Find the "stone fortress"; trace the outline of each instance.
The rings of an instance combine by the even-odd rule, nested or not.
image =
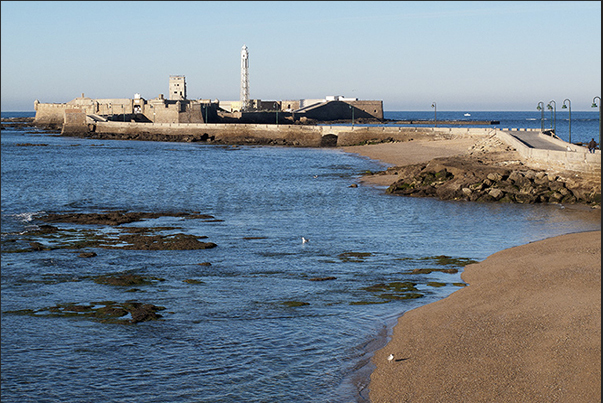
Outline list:
[[[497,138],[516,150],[525,164],[536,168],[557,169],[600,175],[600,151],[590,154],[586,148],[565,142],[537,129],[501,129],[494,127],[479,128],[414,125],[409,126],[384,124],[382,101],[366,101],[340,96],[332,96],[321,99],[270,101],[249,98],[248,55],[245,45],[242,52],[240,101],[224,101],[205,99],[188,100],[185,76],[169,76],[169,99],[160,94],[157,98],[148,100],[137,94],[131,99],[93,99],[82,96],[66,103],[40,103],[36,99],[34,125],[60,129],[62,135],[99,139],[188,142],[199,142],[227,145],[267,145],[313,147],[334,147],[374,143],[463,138]],[[550,145],[536,149],[521,139],[527,134]]]
[[[65,113],[80,111],[94,121],[114,121],[148,123],[283,123],[287,124],[300,123],[311,123],[342,120],[360,120],[379,121],[383,120],[383,102],[376,100],[361,100],[339,96],[328,96],[323,99],[310,99],[271,101],[256,99],[249,99],[248,60],[247,46],[242,50],[241,81],[241,99],[237,101],[224,101],[205,99],[188,99],[185,76],[179,75],[169,76],[169,85],[168,100],[161,94],[156,98],[148,100],[137,94],[132,98],[91,99],[83,95],[66,103],[41,103],[37,99],[34,103],[36,124],[61,126],[68,118]]]
[[[274,101],[255,99],[250,100],[248,109],[242,110],[240,101],[224,101],[205,99],[186,99],[186,84],[184,76],[170,76],[169,99],[165,99],[162,93],[156,98],[148,100],[137,94],[131,99],[124,98],[92,99],[83,95],[66,103],[42,103],[37,100],[33,104],[36,112],[35,123],[43,125],[63,125],[66,110],[75,109],[83,109],[87,115],[99,120],[157,123],[276,123],[292,123],[297,122],[306,123],[354,119],[383,120],[383,101],[363,100],[338,96],[328,96],[324,99],[309,99]]]

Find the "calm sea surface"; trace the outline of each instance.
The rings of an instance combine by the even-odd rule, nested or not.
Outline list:
[[[1,139],[2,308],[1,401],[6,402],[361,402],[366,400],[371,353],[382,346],[397,317],[408,310],[443,298],[461,287],[460,266],[438,264],[437,256],[481,260],[499,250],[566,233],[600,229],[600,222],[585,218],[581,212],[553,205],[514,205],[449,202],[386,195],[382,187],[352,187],[363,172],[383,170],[388,166],[333,149],[216,146],[201,144],[94,140],[60,137],[32,129],[3,129]],[[200,236],[219,245],[214,249],[183,251],[146,251],[87,248],[98,256],[87,259],[78,257],[81,250],[62,249],[21,253],[6,253],[20,243],[23,232],[42,224],[36,217],[46,212],[100,212],[110,210],[153,212],[199,212],[214,216],[217,220],[190,220],[168,217],[122,225],[126,227],[147,226],[178,227],[178,232]],[[108,300],[122,302],[133,300],[165,307],[162,320],[129,325],[101,323],[75,318],[17,315],[8,311],[42,309],[66,303],[86,304]],[[540,112],[470,112],[473,119],[501,120],[501,127],[540,127]],[[138,287],[140,291],[94,283],[90,277],[112,273],[131,273],[162,278],[162,282]],[[586,141],[598,136],[598,112],[574,112],[572,116],[572,141]],[[403,281],[415,283],[419,299],[394,299],[366,287]],[[434,116],[426,112],[387,112],[389,119],[428,119]],[[459,273],[409,274],[414,268],[459,268]],[[438,112],[438,119],[462,119],[464,112]],[[78,230],[87,225],[53,224],[61,228]],[[557,114],[557,132],[563,138],[564,129]],[[291,301],[307,303],[301,306],[287,306]],[[311,240],[302,245],[301,236]]]

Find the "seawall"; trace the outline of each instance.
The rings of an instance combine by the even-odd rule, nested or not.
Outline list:
[[[93,138],[174,141],[199,141],[218,144],[268,144],[313,147],[344,146],[389,141],[409,141],[419,139],[440,139],[470,136],[486,136],[493,135],[495,130],[491,128],[446,128],[333,125],[218,124],[200,124],[194,123],[186,124],[118,122],[96,122],[88,124],[87,130],[76,130],[68,125],[64,128],[64,134],[75,135]]]
[[[455,127],[412,127],[390,126],[326,125],[239,124],[235,123],[222,124],[202,123],[148,123],[103,121],[95,120],[81,109],[66,110],[62,134],[73,136],[104,139],[187,142],[204,142],[216,144],[242,145],[246,144],[312,147],[325,147],[348,146],[391,141],[400,142],[416,140],[434,140],[472,137],[479,138],[495,136],[516,149],[525,164],[535,168],[547,170],[565,170],[601,177],[601,150],[591,154],[585,148],[570,144],[530,129],[564,151],[529,147],[511,134],[513,130],[493,128]]]
[[[511,134],[518,129],[506,130],[496,130],[496,136],[503,141],[512,147],[518,152],[525,164],[533,168],[548,170],[572,171],[584,174],[592,175],[600,180],[601,176],[601,150],[597,150],[593,153],[589,153],[587,148],[568,143],[557,138],[539,132],[537,136],[553,144],[565,149],[565,151],[529,147]]]

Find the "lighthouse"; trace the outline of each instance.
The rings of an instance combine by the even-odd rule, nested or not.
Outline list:
[[[244,44],[241,53],[241,83],[240,94],[241,110],[244,111],[248,109],[249,103],[249,77],[248,73],[249,63],[249,57],[248,48]]]

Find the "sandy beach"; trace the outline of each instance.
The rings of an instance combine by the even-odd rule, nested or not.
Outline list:
[[[356,154],[383,162],[389,165],[398,166],[408,165],[426,162],[439,157],[448,157],[465,154],[478,140],[470,138],[431,141],[425,140],[400,143],[384,143],[369,145],[343,147],[344,151]],[[361,180],[368,184],[384,186],[388,186],[395,182],[397,177],[389,175],[376,175],[374,176],[366,176]]]
[[[560,236],[501,251],[479,263],[466,267],[461,278],[470,285],[442,300],[408,312],[400,318],[389,343],[375,354],[373,361],[377,367],[371,376],[369,396],[372,402],[601,402],[601,232],[597,231]],[[394,354],[394,361],[388,362],[386,356]]]
[[[425,140],[396,143],[384,143],[369,145],[343,147],[344,151],[361,155],[393,165],[405,165],[426,162],[438,157],[446,157],[465,154],[469,148],[479,140],[472,138],[458,138],[460,139],[440,140]]]
[[[482,262],[465,267],[462,277],[468,286],[439,301],[408,312],[400,318],[387,345],[375,353],[372,362],[377,366],[370,377],[369,394],[371,402],[585,402],[601,402],[601,231],[594,231],[560,236],[504,250],[492,255]],[[346,147],[345,151],[376,159],[392,165],[402,165],[428,161],[432,158],[465,154],[474,141],[470,139],[431,141]],[[390,175],[365,177],[364,182],[374,185],[389,185],[396,180]],[[585,208],[584,213],[591,219],[600,221],[600,209],[595,211]],[[386,358],[394,353],[393,362]]]

